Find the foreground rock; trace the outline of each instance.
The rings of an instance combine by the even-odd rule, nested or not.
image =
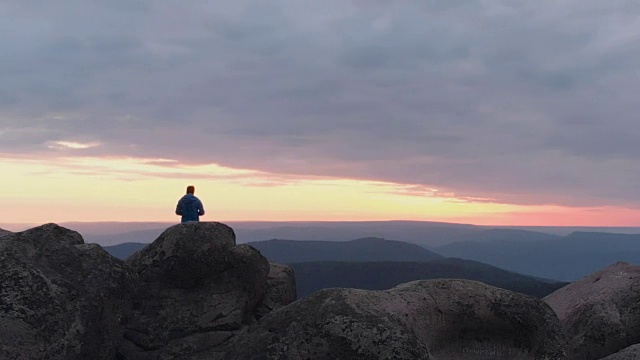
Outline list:
[[[0,359],[115,359],[117,345],[121,337],[121,320],[127,316],[131,281],[133,274],[123,262],[112,257],[98,245],[85,244],[79,233],[52,224],[48,224],[23,232],[3,237],[0,243],[0,323]]]
[[[386,291],[372,291],[348,289],[327,289],[272,312],[263,317],[259,324],[234,341],[224,359],[488,359],[549,359],[558,360],[567,358],[566,345],[558,320],[552,310],[542,301],[523,295],[467,280],[430,280],[408,283]]]
[[[222,223],[182,223],[167,229],[156,241],[126,260],[139,276],[133,303],[134,312],[125,329],[125,340],[119,354],[126,359],[175,359],[210,358],[215,356],[218,348],[223,345],[245,326],[256,322],[253,314],[257,303],[262,300],[267,288],[267,279],[269,272],[269,263],[258,251],[247,245],[236,245],[234,231]]]
[[[4,237],[5,236],[11,235],[13,233],[11,232],[0,228],[0,238]]]
[[[624,262],[620,262],[560,289],[544,298],[557,314],[569,341],[569,347],[570,359],[591,360],[599,359],[615,353],[631,345],[640,343],[640,266],[635,266]]]
[[[640,343],[629,347],[618,352],[612,355],[606,357],[601,360],[635,360],[640,359]]]
[[[256,307],[254,311],[255,319],[259,319],[268,313],[295,301],[297,297],[295,276],[292,269],[286,265],[275,263],[270,263],[270,269],[268,278],[267,289],[261,300]]]

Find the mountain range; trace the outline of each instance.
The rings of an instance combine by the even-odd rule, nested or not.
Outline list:
[[[375,261],[429,261],[443,258],[444,257],[415,244],[378,238],[363,238],[349,241],[306,241],[284,240],[277,239],[247,243],[260,251],[263,255],[272,261],[283,263],[325,261],[348,261],[352,262]]]
[[[426,262],[340,262],[332,261],[293,263],[287,264],[293,268],[296,278],[298,298],[303,298],[319,290],[327,288],[353,288],[371,290],[382,290],[392,288],[400,284],[416,280],[435,279],[463,279],[480,281],[487,284],[541,298],[568,284],[568,283],[539,279],[519,274],[501,269],[475,261],[452,258],[442,258]]]
[[[529,238],[518,236],[498,238],[486,241],[464,241],[433,248],[438,254],[448,257],[456,257],[478,261],[509,270],[529,275],[556,279],[564,281],[574,281],[618,261],[640,264],[640,234],[620,234],[589,232],[574,232],[566,236],[560,237],[542,233],[537,240],[533,234],[528,234]]]
[[[300,241],[275,239],[248,243],[271,261],[290,265],[295,271],[299,298],[305,297],[316,291],[326,288],[341,287],[375,290],[388,289],[405,282],[422,279],[455,278],[481,281],[488,284],[538,297],[543,297],[567,284],[553,280],[539,279],[509,271],[475,261],[449,258],[449,259],[415,244],[377,238],[364,238],[348,241]],[[126,258],[147,245],[139,243],[128,243],[104,248],[111,254],[122,259]]]
[[[270,227],[264,223],[245,223],[234,229],[239,243],[250,243],[275,258],[283,262],[326,261],[340,261],[341,243],[356,238],[344,239],[347,234],[370,234],[362,238],[374,236],[394,239],[411,244],[414,251],[406,251],[402,261],[423,261],[419,254],[425,254],[424,249],[431,251],[430,256],[454,257],[477,261],[508,270],[528,275],[565,281],[573,281],[618,261],[625,261],[636,264],[640,264],[640,234],[576,231],[563,235],[520,229],[498,228],[485,228],[468,225],[414,222],[357,222],[353,223],[301,223]],[[86,235],[87,242],[96,242],[104,245],[121,244],[109,250],[116,256],[123,258],[141,248],[145,245],[128,243],[150,243],[162,232],[162,228],[152,228],[161,225],[154,223],[127,233]],[[322,250],[314,249],[319,238],[324,238],[323,243],[335,241],[336,245],[325,244],[327,253],[336,253],[330,257],[307,255]],[[298,242],[290,242],[286,240],[274,240],[264,249],[266,239],[286,239],[286,237],[258,237],[284,234],[299,235]],[[395,261],[383,253],[379,258],[366,259],[366,261]],[[376,236],[375,231],[397,234],[397,236]],[[117,231],[119,224],[113,224],[111,231]],[[631,231],[635,229],[627,228],[620,231]],[[246,241],[255,238],[263,241]],[[383,224],[389,224],[385,231]],[[332,234],[339,237],[331,239]],[[393,252],[398,249],[386,249]],[[366,251],[366,247],[358,252]],[[305,224],[310,226],[305,230]]]

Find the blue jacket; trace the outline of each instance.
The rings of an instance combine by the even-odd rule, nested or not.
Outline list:
[[[182,215],[182,222],[195,221],[199,221],[199,216],[205,215],[205,211],[203,207],[202,203],[195,195],[191,194],[185,194],[179,201],[176,208],[176,215]]]

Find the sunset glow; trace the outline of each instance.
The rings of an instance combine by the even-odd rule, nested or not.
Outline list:
[[[183,166],[173,161],[160,159],[112,158],[64,158],[53,161],[27,160],[14,160],[5,158],[0,161],[3,179],[0,195],[4,203],[0,210],[0,218],[6,223],[34,223],[76,221],[175,221],[174,206],[187,184],[194,184],[207,210],[206,220],[227,221],[322,221],[411,220],[458,222],[482,225],[559,225],[634,226],[640,212],[619,208],[573,208],[550,205],[542,206],[523,206],[456,198],[450,194],[439,194],[438,190],[416,185],[364,180],[321,177],[305,177],[269,173],[244,169],[232,169],[215,165],[199,166]]]

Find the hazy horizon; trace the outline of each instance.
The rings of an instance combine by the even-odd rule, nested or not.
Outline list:
[[[335,227],[348,227],[352,225],[377,225],[392,224],[401,226],[405,224],[424,225],[428,227],[449,226],[456,227],[469,227],[483,229],[508,229],[534,231],[564,236],[576,231],[616,233],[625,234],[640,234],[640,227],[574,226],[533,226],[525,225],[521,226],[515,225],[484,225],[461,223],[405,220],[385,220],[383,221],[236,221],[222,222],[232,227],[238,226],[244,230],[256,230],[286,227],[297,227],[301,228],[319,226],[328,228]],[[138,231],[165,229],[180,222],[144,222],[101,221],[97,222],[60,222],[59,225],[92,235],[105,235],[120,234]],[[44,224],[6,223],[0,223],[0,229],[16,232],[23,231]],[[377,234],[370,234],[371,237]]]

